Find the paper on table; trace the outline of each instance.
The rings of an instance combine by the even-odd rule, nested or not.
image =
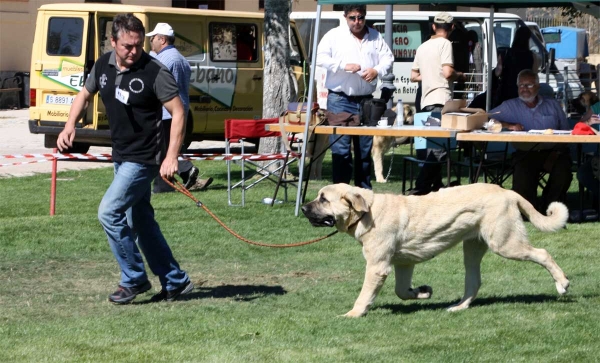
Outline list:
[[[446,113],[445,114],[445,115],[449,115],[464,116],[468,116],[472,115],[472,113],[456,112],[448,112]]]
[[[552,134],[571,134],[571,131],[569,130],[553,130]],[[543,130],[529,130],[528,133],[539,134],[543,134],[547,131],[545,129]]]

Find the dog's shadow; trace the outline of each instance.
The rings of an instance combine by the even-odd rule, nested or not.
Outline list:
[[[200,286],[195,288],[192,292],[179,297],[176,301],[184,301],[211,298],[222,299],[227,298],[231,298],[236,301],[250,301],[265,297],[269,295],[283,295],[288,293],[282,286],[252,285],[221,285],[219,286]],[[137,304],[146,304],[153,302],[149,300],[137,302]]]
[[[507,303],[532,304],[536,304],[552,302],[559,303],[572,303],[576,301],[571,297],[542,294],[540,295],[518,295],[498,297],[479,298],[472,302],[470,306],[471,308],[475,307],[499,304]],[[394,304],[386,304],[374,307],[372,310],[381,309],[388,310],[393,314],[408,314],[420,311],[429,310],[444,310],[461,300],[456,300],[451,302],[435,303],[414,303],[414,301],[408,301],[404,303]]]

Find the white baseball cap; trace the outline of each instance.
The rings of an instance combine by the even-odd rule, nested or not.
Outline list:
[[[167,23],[157,23],[157,24],[153,31],[149,33],[146,34],[146,36],[153,36],[158,34],[168,36],[174,36],[174,32],[171,26]]]

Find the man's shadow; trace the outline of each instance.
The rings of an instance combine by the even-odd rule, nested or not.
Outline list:
[[[470,307],[475,307],[506,303],[515,304],[513,303],[526,304],[537,304],[553,302],[556,303],[573,303],[576,301],[571,297],[542,294],[540,295],[518,295],[499,297],[478,298],[471,303]],[[393,304],[386,304],[374,307],[372,310],[381,309],[388,310],[393,314],[408,314],[421,311],[425,311],[444,310],[460,301],[433,303],[414,303],[414,300],[410,300],[405,303]]]
[[[221,285],[219,286],[203,286],[195,287],[192,292],[179,297],[176,301],[184,301],[209,298],[215,298],[220,299],[227,298],[231,298],[236,301],[251,301],[271,295],[283,295],[288,292],[281,286],[253,285]],[[147,304],[152,302],[149,300],[141,301],[137,304]]]

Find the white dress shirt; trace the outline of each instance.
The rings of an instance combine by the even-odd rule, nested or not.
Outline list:
[[[333,29],[326,33],[318,45],[316,62],[318,66],[325,68],[327,72],[325,83],[326,88],[336,92],[342,92],[350,96],[360,96],[371,95],[376,89],[376,80],[370,83],[361,78],[364,70],[371,67],[376,70],[380,78],[392,70],[394,58],[390,49],[379,32],[374,29],[365,26],[368,32],[360,41],[351,32],[347,24],[342,24],[338,27]],[[355,73],[344,71],[346,64],[360,64],[361,70]]]

